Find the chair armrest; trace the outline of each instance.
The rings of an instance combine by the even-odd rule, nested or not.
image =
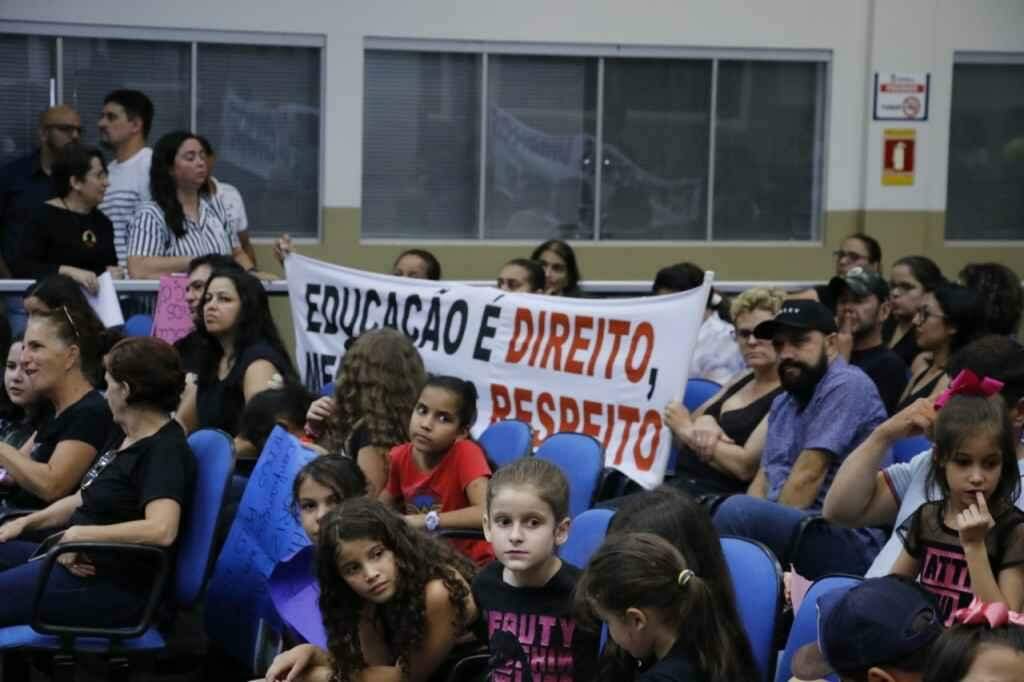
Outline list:
[[[38,632],[55,635],[65,638],[69,637],[92,636],[126,639],[137,637],[144,633],[151,625],[156,610],[159,604],[170,573],[170,551],[166,548],[146,545],[112,542],[87,542],[71,542],[54,546],[43,558],[39,559],[43,564],[36,587],[33,603],[33,614],[31,626]],[[40,607],[46,591],[46,586],[59,556],[68,553],[87,553],[91,551],[103,554],[132,553],[155,556],[159,562],[156,576],[140,620],[136,625],[119,628],[105,628],[88,625],[59,625],[43,621]]]

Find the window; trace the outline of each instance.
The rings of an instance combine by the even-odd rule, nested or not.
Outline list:
[[[1021,57],[957,53],[954,72],[951,115],[945,236],[950,240],[1024,240],[1024,61]]]
[[[620,48],[607,56],[584,54],[581,48],[562,48],[558,54],[535,53],[524,46],[489,44],[485,50],[455,43],[448,52],[434,43],[368,39],[365,57],[364,146],[362,232],[363,238],[430,238],[538,240],[551,237],[578,240],[812,240],[819,237],[822,208],[828,53],[737,54],[696,50],[674,56]]]
[[[0,163],[31,151],[37,146],[36,120],[52,100],[67,103],[81,114],[84,142],[97,144],[97,123],[106,93],[121,88],[142,90],[153,100],[155,113],[148,143],[151,147],[167,132],[188,128],[207,137],[217,153],[216,178],[237,186],[245,201],[252,235],[273,236],[286,231],[301,238],[319,235],[320,211],[322,77],[321,68],[322,36],[282,36],[147,29],[96,29],[98,35],[84,35],[92,29],[52,25],[45,36],[0,33]]]
[[[35,36],[8,34],[0,34],[0,120],[0,166],[30,153],[38,146],[38,115],[49,105],[51,88],[55,90],[53,40]]]

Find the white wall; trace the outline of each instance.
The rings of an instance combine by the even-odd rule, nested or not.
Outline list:
[[[672,46],[823,49],[833,52],[828,150],[828,211],[864,208],[943,210],[953,50],[1024,51],[1024,0],[781,0],[762,2],[754,0],[433,0],[295,0],[275,3],[247,0],[114,1],[3,0],[0,20],[89,23],[122,26],[309,33],[326,35],[326,206],[359,206],[362,120],[362,53],[364,36],[389,37]],[[875,69],[932,72],[931,120],[917,126],[919,170],[914,188],[881,188],[880,179],[882,125],[870,121],[871,74]]]

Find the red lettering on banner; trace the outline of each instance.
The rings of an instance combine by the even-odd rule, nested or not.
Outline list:
[[[555,402],[550,393],[544,392],[538,395],[537,402],[537,411],[539,420],[544,430],[543,435],[537,434],[541,441],[542,440],[555,432],[555,425],[551,413],[555,408]]]
[[[601,432],[601,426],[593,420],[601,415],[602,411],[602,407],[601,403],[584,399],[583,404],[583,425],[582,432],[599,439]]]
[[[558,371],[562,371],[562,346],[569,337],[570,333],[570,325],[568,315],[554,311],[551,315],[551,324],[548,342],[540,363],[541,368],[549,368]],[[549,367],[549,358],[553,355],[554,364]]]
[[[546,311],[541,311],[539,318],[537,335],[528,363],[531,366],[535,366],[538,352],[542,346],[545,335],[545,326],[547,315]]]
[[[506,362],[511,363],[518,363],[525,354],[533,335],[533,324],[532,317],[527,309],[518,308],[516,312],[513,324],[513,334],[506,353]],[[521,346],[517,348],[521,332],[524,338]]]
[[[583,373],[583,363],[576,359],[576,355],[580,350],[585,350],[589,345],[590,340],[580,335],[581,331],[591,329],[593,325],[593,318],[589,316],[577,316],[572,340],[564,368],[566,372],[572,373],[578,375]]]
[[[643,380],[653,351],[654,339],[654,333],[652,325],[647,322],[641,322],[637,327],[632,337],[625,365],[626,378],[633,383],[638,383]],[[645,340],[646,346],[639,364],[634,364],[638,346],[641,340]]]
[[[511,413],[511,402],[507,387],[497,384],[491,384],[491,397],[492,401],[491,416],[491,421],[494,422],[508,418]]]
[[[612,379],[612,372],[620,347],[622,337],[628,334],[630,326],[628,322],[620,320],[610,320],[608,324],[608,332],[613,335],[613,343],[606,366],[605,379]]]
[[[654,410],[649,410],[645,414],[637,436],[634,448],[634,458],[637,468],[642,471],[649,471],[653,466],[660,441],[662,424],[660,414]],[[648,428],[654,429],[649,452],[645,454],[640,450]]]
[[[559,402],[560,406],[561,416],[559,431],[563,431],[576,432],[579,425],[579,408],[577,403],[573,398],[567,397],[562,397]]]
[[[596,343],[594,351],[591,354],[590,361],[588,362],[586,372],[587,376],[594,376],[595,363],[600,354],[602,349],[606,322],[604,318],[598,318],[598,327],[596,335]]]
[[[524,405],[532,402],[532,390],[521,388],[515,388],[513,392],[513,399],[515,415],[515,419],[522,420],[528,424],[532,422],[533,413]]]

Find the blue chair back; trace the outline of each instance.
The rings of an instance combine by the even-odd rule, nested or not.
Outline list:
[[[125,335],[131,337],[146,336],[150,336],[154,321],[151,315],[144,314],[137,314],[130,317],[125,321],[124,328]]]
[[[683,403],[686,408],[692,412],[696,410],[719,391],[722,387],[717,383],[709,380],[698,378],[691,378],[687,382],[683,398]]]
[[[761,679],[766,681],[771,679],[774,671],[773,660],[775,651],[773,646],[778,617],[782,607],[782,572],[776,557],[763,544],[750,540],[727,536],[720,539],[725,560],[729,569],[736,596],[739,614],[752,648],[755,659],[762,674]]]
[[[933,443],[925,436],[913,436],[897,440],[892,447],[892,457],[894,463],[909,462],[914,456],[931,448]]]
[[[792,675],[791,668],[793,658],[796,652],[805,645],[817,641],[817,599],[822,595],[833,590],[848,590],[863,579],[851,576],[826,576],[816,581],[808,590],[794,618],[793,624],[779,663],[775,680],[777,682],[789,682]],[[835,676],[828,676],[828,680],[837,680]]]
[[[477,440],[479,444],[497,467],[502,467],[530,453],[532,441],[532,435],[530,427],[527,423],[519,420],[506,420],[493,423],[485,430]]]
[[[561,432],[549,436],[537,449],[535,456],[551,462],[560,468],[568,479],[570,491],[570,515],[575,518],[590,507],[598,486],[604,462],[603,446],[589,434]]]
[[[201,594],[210,569],[212,547],[225,493],[234,465],[234,451],[232,438],[221,430],[205,429],[193,433],[188,440],[197,464],[197,478],[187,518],[182,520],[182,536],[179,543],[175,576],[176,600],[184,608],[190,607]]]
[[[581,569],[585,567],[591,556],[602,543],[606,535],[609,524],[614,512],[610,509],[597,508],[588,510],[573,519],[568,538],[565,544],[561,548],[559,554],[563,560]]]

